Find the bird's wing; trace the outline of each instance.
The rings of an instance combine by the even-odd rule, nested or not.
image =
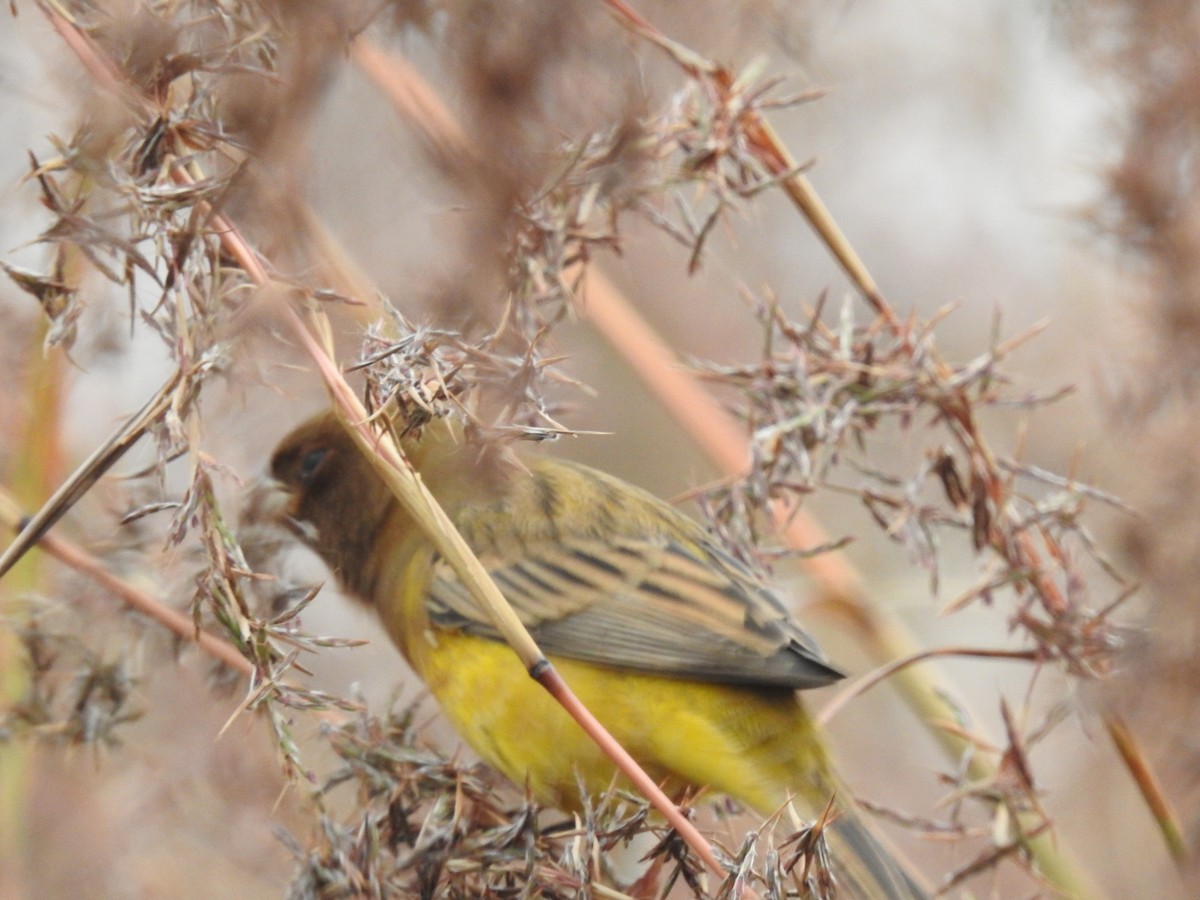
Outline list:
[[[525,545],[518,560],[481,558],[500,589],[546,654],[692,680],[801,689],[825,685],[842,677],[822,657],[809,637],[790,619],[780,601],[760,579],[714,545],[683,543],[661,536],[605,540],[559,534],[555,540]],[[429,618],[438,626],[498,639],[498,634],[449,567],[441,561],[436,564],[428,598]]]

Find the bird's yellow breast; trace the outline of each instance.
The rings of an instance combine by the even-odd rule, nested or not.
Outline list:
[[[611,669],[567,659],[551,660],[576,694],[654,779],[666,782],[669,790],[706,785],[766,814],[782,806],[791,791],[805,788],[797,775],[820,767],[809,721],[792,690],[744,688],[677,680],[654,675]],[[512,649],[491,640],[437,629],[423,634],[423,647],[410,659],[455,728],[480,756],[518,785],[527,784],[540,801],[564,809],[580,808],[580,785],[594,797],[611,785],[615,767],[558,704],[526,673]]]

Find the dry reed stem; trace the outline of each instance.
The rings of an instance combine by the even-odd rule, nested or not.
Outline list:
[[[91,579],[131,608],[167,629],[183,641],[195,644],[199,649],[218,661],[247,677],[254,675],[254,667],[233,645],[197,628],[191,617],[161,602],[112,573],[104,563],[71,542],[52,533],[42,535],[35,544],[58,561]],[[5,490],[0,489],[0,523],[8,530],[15,530],[26,518],[15,501]]]
[[[901,333],[901,324],[864,263],[810,182],[799,170],[799,165],[770,125],[756,110],[747,112],[746,132],[751,141],[751,149],[770,173],[780,178],[785,191],[871,307],[880,315],[894,332]],[[734,80],[730,71],[709,61],[665,36],[661,31],[622,0],[603,0],[622,24],[661,48],[692,76],[706,75],[727,93],[733,90]]]
[[[344,426],[405,510],[415,518],[439,552],[451,566],[531,675],[548,664],[543,653],[436,499],[427,489],[387,429],[372,429],[369,414],[332,359],[328,343],[319,342],[290,305],[283,305],[282,315],[318,369]]]
[[[1123,762],[1134,778],[1136,784],[1152,813],[1173,861],[1182,869],[1189,861],[1189,854],[1177,813],[1163,791],[1161,783],[1132,732],[1122,717],[1109,713],[1105,717],[1106,728]]]
[[[171,375],[139,411],[131,416],[103,443],[94,450],[41,506],[34,515],[25,520],[17,519],[11,527],[19,532],[0,557],[0,579],[4,576],[19,559],[45,535],[48,531],[97,481],[116,462],[138,441],[149,425],[163,415],[172,402],[172,395],[180,383],[181,379],[178,371]]]

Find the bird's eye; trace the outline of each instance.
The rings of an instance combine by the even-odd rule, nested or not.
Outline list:
[[[320,469],[329,452],[328,448],[320,447],[308,451],[301,457],[297,474],[298,480],[303,484],[310,483]]]

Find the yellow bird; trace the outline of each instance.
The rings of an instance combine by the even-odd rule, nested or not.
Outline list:
[[[404,438],[401,447],[542,649],[574,691],[640,764],[671,793],[702,785],[735,798],[762,815],[773,814],[794,798],[809,817],[819,813],[835,794],[839,813],[826,831],[843,897],[918,898],[927,895],[863,826],[833,774],[818,735],[796,692],[840,679],[768,584],[721,548],[709,532],[670,505],[635,486],[582,465],[543,458],[521,465],[505,450],[463,442],[455,427],[441,419]],[[418,526],[401,507],[332,412],[304,423],[282,441],[271,459],[273,517],[286,520],[322,556],[345,590],[374,609],[405,659],[425,683],[456,730],[484,760],[549,805],[570,811],[581,808],[580,787],[597,796],[611,785],[615,767],[527,673]]]

